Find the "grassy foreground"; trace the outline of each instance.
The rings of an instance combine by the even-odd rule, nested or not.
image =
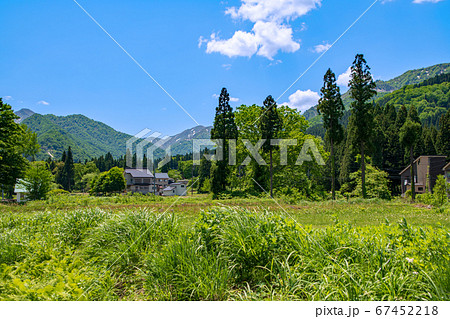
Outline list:
[[[211,203],[203,198],[193,197],[174,204],[173,199],[155,200],[136,203],[117,203],[111,198],[93,207],[67,203],[67,209],[55,208],[60,202],[42,202],[30,203],[25,206],[0,206],[0,300],[450,300],[450,242],[448,209],[440,211],[399,202],[359,201],[351,203],[320,203],[280,204],[286,212],[269,200],[227,200]],[[169,209],[165,215],[160,212]]]

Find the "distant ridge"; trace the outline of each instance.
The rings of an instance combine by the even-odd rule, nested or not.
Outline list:
[[[43,160],[49,157],[48,153],[52,154],[55,158],[59,159],[64,151],[71,145],[75,161],[82,161],[101,156],[109,152],[116,158],[126,155],[126,141],[132,137],[131,135],[117,131],[102,122],[96,121],[80,114],[64,116],[58,116],[51,114],[43,115],[28,109],[22,109],[14,113],[20,117],[20,122],[26,124],[33,132],[37,133],[38,138],[38,142],[41,146],[41,151],[36,158]],[[197,126],[170,137],[163,145],[162,149],[166,149],[170,147],[172,155],[184,154],[192,152],[192,139],[197,138],[209,138],[211,127]],[[163,152],[161,149],[155,156],[162,156]]]
[[[15,121],[19,123],[20,123],[34,114],[36,113],[31,110],[26,108],[24,108],[14,113],[21,118]]]

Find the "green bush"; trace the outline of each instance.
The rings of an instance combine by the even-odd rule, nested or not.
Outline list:
[[[49,191],[48,195],[51,196],[62,195],[66,195],[71,193],[63,189],[54,189],[50,191]]]

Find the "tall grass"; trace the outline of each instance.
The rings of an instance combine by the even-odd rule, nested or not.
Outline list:
[[[183,224],[183,216],[164,214],[145,208],[118,210],[85,209],[15,213],[1,213],[0,218],[0,300],[215,300],[450,300],[450,241],[449,228],[444,226],[412,226],[403,218],[404,212],[400,206],[397,215],[398,222],[390,223],[386,220],[376,226],[353,226],[334,217],[334,223],[325,227],[302,226],[288,216],[274,211],[224,207],[202,211],[194,224]],[[366,214],[369,219],[372,212],[358,206],[337,206],[335,210],[344,209],[353,210],[355,215]],[[315,214],[330,214],[328,206],[321,208],[317,206]]]

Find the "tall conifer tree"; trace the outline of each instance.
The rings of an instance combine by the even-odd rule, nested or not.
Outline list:
[[[282,128],[282,121],[280,117],[277,109],[277,105],[272,96],[270,95],[264,100],[261,112],[261,116],[259,120],[259,124],[261,133],[261,138],[266,140],[264,144],[263,144],[262,148],[265,152],[269,152],[270,168],[270,196],[273,197],[273,150],[275,146],[271,144],[271,140],[277,138],[279,133]]]
[[[359,147],[361,158],[361,176],[362,194],[363,198],[366,198],[365,172],[365,155],[372,138],[373,122],[373,104],[371,100],[376,94],[375,88],[376,86],[373,80],[370,72],[370,68],[367,63],[362,54],[357,54],[351,68],[351,79],[349,83],[350,87],[350,97],[354,100],[351,104],[351,122],[353,122],[355,131],[355,141]]]
[[[343,128],[340,122],[345,109],[341,99],[340,90],[336,83],[336,78],[334,73],[329,68],[324,76],[324,83],[321,89],[321,97],[317,108],[318,112],[322,115],[326,132],[326,138],[330,146],[331,164],[332,192],[332,199],[335,200],[335,178],[336,174],[335,163],[335,144],[339,144],[343,138]]]
[[[229,104],[229,95],[226,88],[223,88],[219,97],[219,104],[216,108],[216,112],[213,127],[211,131],[211,138],[219,141],[223,148],[223,158],[218,160],[211,168],[211,189],[215,198],[221,192],[225,191],[228,184],[227,179],[230,171],[228,166],[229,162],[229,140],[237,140],[238,136],[238,131],[235,123],[233,110]]]

